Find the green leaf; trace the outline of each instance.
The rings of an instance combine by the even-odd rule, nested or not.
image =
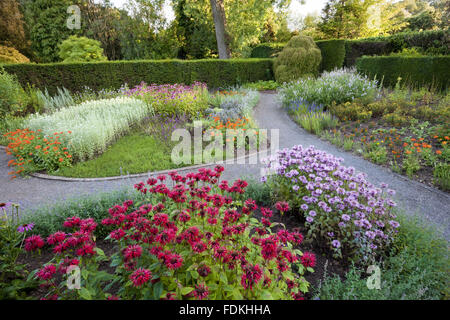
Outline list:
[[[163,286],[162,282],[157,282],[153,287],[153,292],[154,298],[155,300],[159,300],[163,292]]]
[[[263,291],[262,291],[261,295],[261,299],[266,300],[274,300],[273,296],[272,295],[269,291],[265,290]]]
[[[190,293],[195,289],[191,287],[184,287],[183,289],[182,287],[181,293],[182,295],[186,295]]]
[[[222,284],[227,284],[228,282],[228,281],[227,277],[225,273],[221,273],[219,277],[220,278],[220,282],[224,283]]]
[[[307,267],[307,271],[310,271],[308,272],[314,273],[314,269],[310,267]]]
[[[90,291],[83,287],[83,288],[80,289],[79,292],[80,297],[85,300],[92,300],[92,297]]]

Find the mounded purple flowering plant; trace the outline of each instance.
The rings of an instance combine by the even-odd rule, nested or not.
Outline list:
[[[308,238],[325,242],[333,252],[335,258],[349,258],[361,263],[369,263],[375,261],[389,246],[397,232],[399,224],[393,211],[396,204],[390,197],[396,193],[392,190],[387,189],[387,185],[383,184],[379,188],[368,182],[366,174],[356,172],[355,168],[342,166],[343,159],[319,150],[312,146],[305,148],[299,145],[289,149],[283,149],[278,152],[278,159],[268,159],[265,166],[274,174],[261,179],[273,185],[280,198],[288,199],[291,207],[299,210],[308,230]]]

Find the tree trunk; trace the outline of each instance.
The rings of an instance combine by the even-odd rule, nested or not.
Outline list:
[[[226,29],[226,20],[224,8],[223,4],[223,0],[210,0],[213,17],[214,20],[216,37],[219,54],[219,59],[230,59],[230,53],[228,45]]]

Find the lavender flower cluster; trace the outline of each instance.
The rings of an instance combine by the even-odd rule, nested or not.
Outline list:
[[[357,173],[354,168],[341,165],[343,159],[319,150],[312,146],[305,148],[299,145],[289,149],[280,150],[277,157],[269,159],[266,163],[267,168],[277,173],[269,178],[269,183],[273,183],[281,196],[290,201],[292,206],[300,209],[305,219],[309,237],[325,241],[333,251],[335,256],[340,258],[344,256],[351,257],[357,256],[362,261],[370,262],[377,258],[388,246],[397,232],[399,224],[393,211],[396,204],[390,197],[394,195],[396,191],[388,189],[386,184],[382,184],[379,188],[367,181],[367,175],[363,173]],[[266,176],[262,181],[268,181]]]

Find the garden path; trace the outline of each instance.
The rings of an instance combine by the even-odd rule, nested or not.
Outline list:
[[[386,168],[374,164],[348,152],[345,152],[307,132],[294,123],[281,108],[281,104],[275,94],[261,93],[260,103],[255,110],[255,118],[260,128],[273,129],[279,129],[279,148],[288,148],[300,144],[306,147],[310,145],[344,159],[344,165],[353,167],[357,170],[368,174],[369,181],[377,185],[383,182],[396,191],[396,200],[400,208],[407,214],[420,214],[443,231],[446,239],[450,240],[450,195],[392,172]],[[7,166],[8,156],[0,150],[0,200],[19,203],[26,213],[39,206],[65,200],[65,199],[131,187],[137,182],[145,180],[145,178],[128,178],[119,180],[105,181],[75,182],[48,180],[31,177],[24,178],[20,177],[11,181],[8,175],[9,170]],[[243,176],[259,179],[262,165],[225,164],[225,179],[232,180]]]

